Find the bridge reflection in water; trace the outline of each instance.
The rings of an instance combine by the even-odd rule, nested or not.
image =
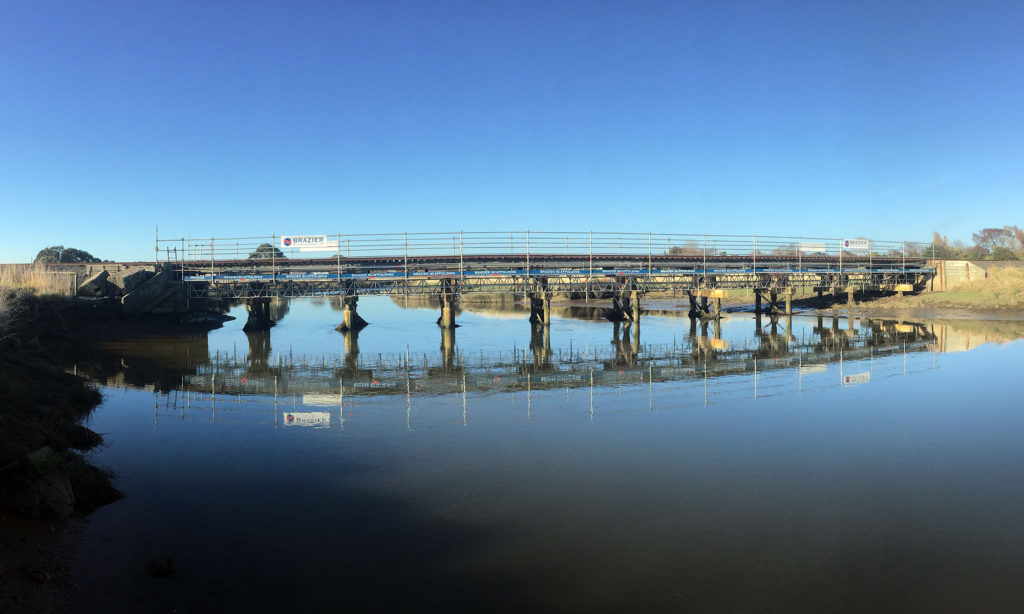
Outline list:
[[[129,352],[92,375],[108,385],[151,388],[156,394],[156,411],[212,418],[245,402],[245,411],[274,411],[276,425],[331,426],[332,414],[343,425],[345,409],[365,397],[406,396],[406,410],[411,411],[415,396],[457,395],[465,412],[468,395],[526,392],[528,413],[533,393],[564,389],[567,397],[576,389],[589,396],[591,417],[605,395],[647,392],[649,407],[674,407],[713,402],[715,395],[732,394],[759,396],[794,393],[809,388],[864,384],[879,376],[898,375],[902,363],[891,358],[916,352],[943,351],[956,335],[934,324],[847,317],[803,318],[799,334],[794,334],[793,317],[754,318],[752,335],[737,341],[723,339],[721,323],[691,321],[685,338],[668,343],[642,343],[640,325],[613,324],[610,343],[601,348],[552,348],[550,327],[534,326],[528,347],[488,352],[462,352],[456,344],[456,328],[441,329],[438,351],[413,354],[407,350],[387,355],[360,356],[358,331],[344,334],[344,353],[295,356],[272,352],[270,331],[246,332],[249,346],[245,354],[206,351],[205,337],[180,338],[176,349],[165,343],[165,355],[146,360]]]
[[[641,344],[639,325],[612,324],[612,342],[605,348],[552,351],[548,327],[533,327],[529,347],[489,353],[465,354],[455,344],[456,329],[442,329],[439,351],[434,355],[401,353],[364,360],[359,355],[357,332],[345,333],[345,352],[342,358],[324,356],[269,359],[269,332],[249,332],[250,352],[242,361],[221,354],[195,366],[195,372],[182,378],[184,387],[204,394],[271,395],[356,395],[481,393],[554,388],[607,387],[668,382],[820,365],[929,350],[937,337],[924,325],[864,320],[858,329],[852,318],[820,318],[811,337],[797,338],[790,333],[793,318],[757,320],[755,335],[738,348],[722,338],[721,324],[691,321],[688,336],[679,344]]]

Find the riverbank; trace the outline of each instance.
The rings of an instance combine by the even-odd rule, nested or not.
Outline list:
[[[72,516],[65,518],[28,518],[0,511],[0,611],[11,614],[34,614],[42,612],[72,612],[73,595],[77,591],[72,579],[77,559],[80,538],[86,522],[83,516]]]
[[[963,282],[943,292],[930,292],[902,297],[886,297],[867,303],[870,308],[881,313],[907,312],[924,313],[942,312],[953,313],[966,317],[976,317],[1012,319],[1024,318],[1024,269],[1005,267],[994,267],[987,270],[986,278]]]
[[[900,318],[911,317],[928,318],[996,320],[1024,320],[1024,268],[1004,267],[989,267],[986,277],[958,284],[943,292],[924,292],[902,296],[886,295],[856,294],[853,305],[848,305],[846,294],[818,296],[812,292],[796,293],[792,302],[794,312],[827,314],[852,311],[858,316]],[[670,293],[652,293],[640,299],[644,313],[660,315],[686,314],[689,310],[688,298]],[[754,311],[754,294],[751,290],[730,291],[723,300],[723,311],[727,313],[745,313]],[[589,307],[598,309],[608,301],[596,300],[588,301],[557,299],[552,304],[563,307]]]
[[[968,306],[954,301],[942,300],[938,297],[933,299],[914,300],[924,298],[919,296],[869,298],[855,301],[853,306],[846,304],[845,295],[841,297],[811,298],[793,300],[794,314],[846,315],[851,313],[859,317],[867,317],[899,319],[915,318],[932,319],[1024,321],[1024,308],[996,304],[992,307],[976,304]],[[656,297],[642,300],[642,314],[675,317],[688,317],[689,305],[686,299]],[[567,310],[591,309],[596,319],[607,309],[598,302],[565,301],[553,303],[553,314],[558,315]],[[735,299],[723,301],[723,314],[754,314],[754,303]]]
[[[122,496],[113,486],[108,473],[88,463],[83,454],[103,443],[103,437],[80,424],[101,401],[101,394],[83,379],[64,371],[52,347],[85,322],[104,320],[102,308],[63,297],[37,296],[31,292],[4,290],[0,292],[0,612],[63,611],[69,606],[70,576],[76,541],[85,514]]]

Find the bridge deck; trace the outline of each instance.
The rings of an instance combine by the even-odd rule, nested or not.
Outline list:
[[[315,237],[322,246],[319,257],[310,257],[306,248],[277,248],[274,237],[257,245],[256,240],[211,239],[208,244],[182,240],[164,241],[167,264],[193,296],[251,297],[338,294],[427,294],[481,292],[526,294],[534,292],[604,293],[627,289],[643,292],[726,288],[772,290],[800,287],[827,290],[886,290],[918,288],[933,274],[919,245],[862,241],[854,249],[849,241],[772,237],[735,237],[639,233],[614,235],[607,233],[458,233],[430,235],[343,235]],[[282,245],[293,245],[290,237],[281,237]]]

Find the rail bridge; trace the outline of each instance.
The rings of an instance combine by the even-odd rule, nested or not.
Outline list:
[[[933,276],[923,245],[906,242],[801,237],[580,232],[457,232],[443,233],[276,235],[264,237],[157,239],[155,249],[167,283],[180,285],[189,299],[227,298],[247,300],[249,311],[247,330],[270,328],[269,301],[272,297],[344,296],[342,331],[359,329],[367,324],[357,311],[358,297],[368,295],[436,296],[440,312],[437,324],[443,328],[455,327],[455,305],[462,296],[474,293],[501,293],[530,299],[530,321],[543,327],[549,323],[551,295],[560,293],[571,298],[611,300],[608,319],[630,323],[640,319],[640,298],[653,292],[681,292],[689,298],[691,318],[715,319],[720,317],[722,300],[730,290],[753,290],[756,311],[792,314],[791,300],[797,289],[846,295],[851,302],[857,292],[910,292],[922,289]]]

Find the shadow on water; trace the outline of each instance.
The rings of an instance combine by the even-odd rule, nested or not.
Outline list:
[[[325,498],[322,489],[304,489],[302,481],[288,476],[296,467],[265,473],[262,486],[243,481],[223,486],[210,503],[183,496],[173,510],[149,509],[161,523],[153,533],[131,536],[136,542],[125,544],[123,535],[102,543],[89,542],[88,567],[77,580],[84,588],[74,612],[358,611],[365,612],[539,611],[543,608],[540,599],[557,591],[553,580],[531,573],[527,579],[505,569],[498,573],[466,564],[514,538],[507,527],[482,527],[427,515],[407,501],[345,484]],[[148,578],[139,564],[156,552],[174,554],[176,574],[158,582]],[[350,477],[361,470],[348,464],[343,469]],[[192,476],[190,487],[204,483],[202,477]]]

